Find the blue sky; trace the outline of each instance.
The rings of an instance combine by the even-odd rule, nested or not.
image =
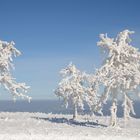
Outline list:
[[[28,93],[35,99],[54,99],[55,96],[52,90],[56,88],[59,81],[60,80],[59,71],[64,67],[71,61],[80,69],[87,72],[92,73],[95,67],[99,67],[101,63],[102,57],[99,49],[96,44],[99,39],[98,37],[100,33],[108,33],[109,36],[114,37],[116,34],[124,29],[134,30],[136,33],[132,36],[133,40],[133,44],[137,47],[139,47],[140,41],[140,0],[0,0],[0,39],[8,41],[14,40],[16,44],[16,48],[18,48],[23,54],[14,61],[16,70],[13,73],[19,82],[25,81],[28,85],[32,86]],[[10,99],[9,93],[2,89],[0,91],[0,99]]]

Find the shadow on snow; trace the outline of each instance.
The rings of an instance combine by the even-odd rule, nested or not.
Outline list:
[[[100,124],[96,122],[89,122],[91,121],[81,122],[76,120],[64,118],[55,118],[57,117],[51,118],[47,118],[35,117],[31,117],[38,120],[42,120],[49,121],[53,123],[64,123],[70,125],[82,126],[89,127],[97,128],[98,127],[108,127],[106,125]]]

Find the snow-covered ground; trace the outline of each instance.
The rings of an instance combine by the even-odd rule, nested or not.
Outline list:
[[[120,139],[127,140],[139,140],[140,138],[140,119],[134,119],[129,120],[127,124],[124,124],[123,120],[118,118],[119,126],[115,128],[107,127],[109,123],[109,117],[96,117],[82,116],[78,116],[78,117],[77,121],[72,121],[71,118],[73,116],[69,115],[47,114],[43,113],[24,113],[20,112],[14,113],[5,112],[1,112],[0,115],[0,140],[122,140]]]

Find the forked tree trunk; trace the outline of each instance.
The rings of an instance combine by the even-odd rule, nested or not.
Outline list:
[[[73,119],[74,121],[77,117],[77,105],[75,103],[74,108],[73,115]]]
[[[111,115],[110,126],[116,126],[117,116],[117,108],[116,101],[113,101],[110,111],[111,111]]]

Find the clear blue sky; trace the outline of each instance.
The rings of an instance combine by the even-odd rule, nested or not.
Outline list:
[[[15,60],[15,66],[14,77],[16,77],[19,82],[25,81],[29,85],[31,86],[29,93],[34,99],[51,99],[55,98],[53,91],[56,87],[60,79],[59,74],[59,70],[67,65],[71,60],[80,70],[88,72],[93,72],[95,66],[98,67],[100,66],[102,57],[96,43],[99,39],[98,37],[100,33],[108,33],[109,36],[114,37],[116,34],[124,29],[128,29],[136,31],[135,35],[133,35],[133,43],[136,47],[140,47],[140,0],[0,0],[0,39],[8,41],[14,40],[18,49],[24,54],[16,59]],[[9,93],[1,89],[0,92],[0,99],[10,99]]]

